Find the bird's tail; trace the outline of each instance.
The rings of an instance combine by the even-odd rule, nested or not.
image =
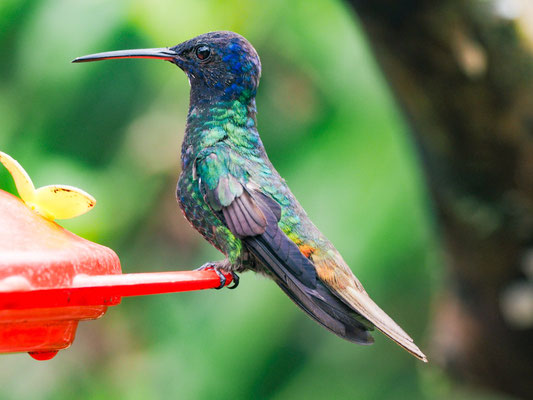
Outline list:
[[[352,308],[357,310],[363,317],[369,321],[379,330],[406,350],[423,362],[427,362],[427,358],[423,352],[416,345],[411,337],[374,302],[366,292],[355,287],[347,287],[337,295],[348,304]]]

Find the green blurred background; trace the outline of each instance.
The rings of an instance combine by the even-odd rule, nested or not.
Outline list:
[[[332,240],[374,299],[426,350],[432,296],[442,279],[436,235],[419,162],[407,129],[351,11],[341,1],[266,1],[78,0],[1,0],[0,5],[0,149],[20,161],[38,187],[56,182],[80,187],[98,198],[96,209],[80,218],[59,222],[77,234],[110,247],[119,254],[124,272],[192,269],[221,257],[184,220],[175,200],[175,186],[179,172],[179,153],[185,125],[189,87],[185,75],[171,64],[141,59],[79,65],[69,63],[76,56],[106,50],[170,46],[210,30],[233,30],[246,36],[258,50],[264,68],[257,100],[259,129],[271,159],[318,227]],[[209,291],[126,299],[99,321],[81,323],[74,346],[47,363],[39,363],[24,355],[0,356],[0,399],[42,399],[168,398],[193,399],[231,398],[320,399],[328,398],[387,399],[446,398],[451,389],[436,367],[424,365],[377,332],[373,347],[356,346],[334,336],[309,319],[272,282],[246,272],[237,291]],[[12,181],[5,170],[0,168],[0,188],[16,193]]]

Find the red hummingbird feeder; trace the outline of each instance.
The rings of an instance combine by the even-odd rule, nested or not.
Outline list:
[[[27,352],[36,360],[48,360],[55,356],[59,350],[67,348],[72,344],[79,321],[97,319],[104,315],[108,307],[120,304],[122,297],[218,288],[222,281],[214,270],[122,274],[119,258],[113,250],[77,236],[34,211],[18,198],[0,189],[0,353]],[[225,274],[227,286],[232,280],[231,274]]]

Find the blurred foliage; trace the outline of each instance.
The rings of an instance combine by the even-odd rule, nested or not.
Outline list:
[[[191,269],[221,257],[184,220],[175,201],[174,189],[179,171],[179,151],[185,124],[189,88],[184,73],[167,63],[145,60],[126,60],[77,65],[69,64],[75,56],[115,49],[170,46],[210,30],[234,30],[246,36],[260,52],[264,70],[257,101],[259,128],[270,157],[314,221],[334,243],[376,301],[426,349],[423,339],[430,309],[430,294],[440,281],[434,230],[419,164],[405,126],[351,12],[339,1],[259,1],[83,0],[3,0],[0,4],[0,148],[19,160],[38,186],[54,183],[75,184],[99,200],[94,212],[62,224],[79,235],[114,248],[121,258],[124,272]],[[240,289],[126,299],[121,306],[111,309],[102,321],[82,323],[74,346],[47,363],[38,363],[23,354],[0,357],[0,399],[28,399],[179,398],[188,399],[237,398],[319,399],[328,398],[388,399],[445,398],[452,390],[434,367],[423,365],[377,332],[375,346],[362,348],[339,339],[310,320],[271,282],[249,273],[242,276]],[[0,187],[14,192],[12,181],[5,171],[0,169]]]

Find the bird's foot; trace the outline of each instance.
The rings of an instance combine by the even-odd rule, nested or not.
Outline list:
[[[219,277],[220,279],[220,285],[214,289],[219,290],[225,287],[226,283],[226,278],[224,274],[222,273],[218,267],[213,267],[214,270]]]
[[[219,276],[220,280],[220,285],[214,289],[218,290],[223,289],[226,284],[227,279],[225,275],[221,272],[221,268],[216,264],[218,263],[207,263],[196,269],[198,271],[210,269],[214,270],[217,275]],[[232,276],[233,284],[230,286],[228,286],[228,289],[235,289],[239,284],[239,277],[236,273],[232,272],[230,272]]]

